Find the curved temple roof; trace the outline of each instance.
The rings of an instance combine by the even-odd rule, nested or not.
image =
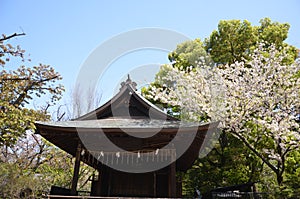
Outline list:
[[[184,122],[183,122],[179,120],[168,120],[146,119],[132,119],[124,118],[126,119],[116,118],[107,118],[109,119],[90,120],[86,120],[80,121],[76,120],[72,121],[62,121],[56,122],[52,121],[48,122],[37,122],[35,123],[39,126],[43,125],[45,126],[62,127],[83,128],[92,129],[99,128],[104,129],[114,128],[141,129],[167,129],[165,128],[171,129],[188,128],[192,128],[201,126],[209,124],[209,123]]]

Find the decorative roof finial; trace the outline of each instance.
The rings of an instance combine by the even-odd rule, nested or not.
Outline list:
[[[128,76],[126,77],[128,77],[126,81],[121,83],[121,88],[125,86],[126,85],[131,85],[134,90],[138,90],[136,88],[137,85],[135,81],[134,83],[130,78],[130,76],[128,73]]]

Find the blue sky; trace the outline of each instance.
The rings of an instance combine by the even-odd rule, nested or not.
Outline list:
[[[114,0],[108,1],[75,1],[67,0],[63,1],[53,0],[38,1],[30,0],[0,0],[1,33],[8,35],[17,32],[25,32],[27,36],[14,39],[10,42],[18,44],[29,53],[32,61],[29,65],[41,63],[48,64],[54,67],[64,78],[63,83],[68,91],[72,88],[82,64],[96,47],[114,36],[124,32],[139,28],[152,27],[173,30],[181,33],[192,39],[197,38],[203,39],[209,37],[210,33],[217,28],[218,22],[222,20],[233,19],[248,20],[254,25],[258,25],[261,18],[268,17],[273,21],[288,22],[291,26],[289,33],[288,43],[300,49],[300,1],[296,0],[253,0],[249,1],[233,0],[226,1],[222,0],[198,1],[155,0],[149,1],[136,0],[118,1]],[[167,52],[158,52],[146,51],[142,54],[138,53],[127,55],[119,59],[103,79],[101,87],[104,101],[113,94],[116,84],[131,70],[133,65],[147,65],[151,67],[149,63],[167,63]],[[154,77],[149,72],[149,76]]]

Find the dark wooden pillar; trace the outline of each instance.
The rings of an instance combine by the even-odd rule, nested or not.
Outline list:
[[[75,159],[74,170],[72,182],[71,191],[71,195],[76,195],[77,193],[77,188],[79,173],[80,165],[81,149],[82,151],[81,145],[82,144],[78,143]]]
[[[176,197],[176,154],[175,150],[172,150],[171,159],[172,163],[169,166],[170,173],[169,174],[169,197],[174,198]]]
[[[154,170],[153,175],[153,197],[157,197],[157,191],[156,188],[157,190],[156,179],[156,173]]]
[[[101,176],[102,178],[102,170],[101,169],[99,170],[98,168],[98,183],[96,192],[97,196],[100,196],[101,194],[102,186],[101,182],[102,184]]]
[[[106,196],[111,196],[112,190],[112,177],[113,173],[112,175],[112,169],[110,168],[106,171],[108,171],[108,195]]]
[[[174,198],[176,197],[176,164],[175,162],[173,163],[169,166],[170,171],[169,176],[169,197]]]
[[[91,189],[91,196],[101,196],[101,187],[102,189],[101,184],[101,170],[98,169],[98,175],[95,175],[94,173],[93,178]]]

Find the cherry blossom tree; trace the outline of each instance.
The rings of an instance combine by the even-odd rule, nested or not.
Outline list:
[[[228,103],[228,114],[225,118],[225,130],[230,132],[237,137],[265,163],[276,174],[278,186],[283,183],[283,175],[286,165],[286,159],[290,152],[298,149],[300,140],[299,125],[297,122],[298,108],[300,105],[299,97],[300,85],[300,79],[296,76],[299,74],[300,66],[299,59],[290,65],[283,65],[281,60],[285,59],[285,54],[280,54],[272,45],[267,53],[260,48],[256,49],[252,56],[253,60],[247,63],[241,62],[225,67],[225,69],[218,70],[219,74],[224,78],[224,82],[227,88],[226,100]]]
[[[242,61],[229,65],[225,65],[211,68],[200,63],[198,67],[183,71],[170,65],[164,65],[165,75],[159,79],[164,82],[172,82],[167,88],[156,88],[154,84],[149,90],[146,97],[154,100],[158,100],[171,105],[180,107],[181,113],[183,117],[193,120],[209,121],[218,119],[222,119],[222,127],[224,132],[230,133],[239,139],[266,165],[275,173],[278,185],[282,185],[284,181],[284,174],[286,167],[286,161],[292,151],[298,150],[300,141],[299,124],[297,120],[300,104],[299,98],[300,84],[299,74],[300,66],[299,60],[285,66],[283,61],[287,55],[284,52],[284,50],[279,51],[272,44],[267,50],[262,43],[251,55],[251,61]],[[223,92],[225,87],[226,92]]]

